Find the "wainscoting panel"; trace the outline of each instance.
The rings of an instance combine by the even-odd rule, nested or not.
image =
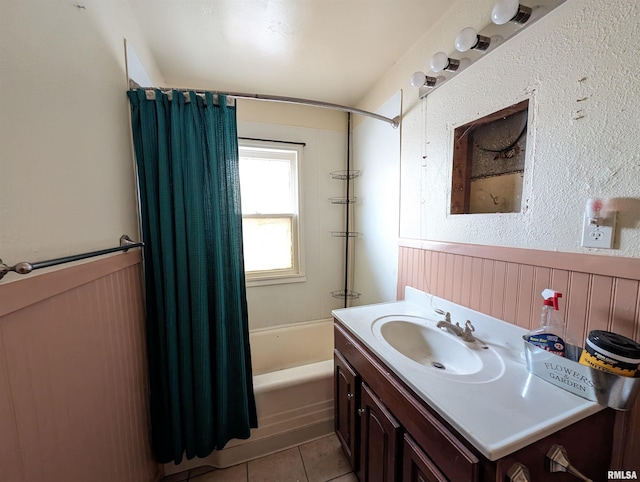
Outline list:
[[[0,285],[0,460],[2,480],[33,482],[64,482],[85,480],[95,482],[151,482],[159,477],[158,466],[153,459],[150,448],[146,359],[140,252],[131,252]]]
[[[588,333],[596,329],[611,330],[640,342],[640,259],[566,253],[418,240],[402,240],[399,252],[398,285],[397,299],[403,299],[405,286],[411,286],[528,329],[539,326],[543,289],[551,288],[563,293],[559,314],[567,325],[569,341],[582,346]],[[640,470],[640,399],[630,412],[618,412],[613,468]]]

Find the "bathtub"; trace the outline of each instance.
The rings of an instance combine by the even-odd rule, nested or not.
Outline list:
[[[333,433],[333,319],[316,321],[284,325],[251,331],[250,336],[254,389],[259,427],[251,430],[251,437],[246,440],[231,440],[223,450],[215,451],[207,457],[184,460],[180,465],[164,464],[165,476],[204,465],[223,468],[272,453]]]

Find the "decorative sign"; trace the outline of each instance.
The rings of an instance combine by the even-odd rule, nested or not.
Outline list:
[[[625,377],[592,368],[581,364],[576,361],[553,354],[524,341],[527,366],[529,372],[552,384],[581,397],[618,410],[627,410],[631,408],[640,390],[640,378]],[[568,345],[569,351],[581,351],[576,347]]]

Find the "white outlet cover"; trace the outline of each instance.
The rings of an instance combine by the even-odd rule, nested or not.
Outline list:
[[[606,218],[599,218],[599,224],[591,224],[589,217],[585,215],[583,218],[583,229],[581,246],[586,247],[604,249],[612,249],[614,244],[614,235],[617,216],[617,213],[613,212]]]

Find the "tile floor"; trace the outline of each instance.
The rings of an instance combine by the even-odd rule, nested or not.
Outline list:
[[[358,482],[349,465],[336,436],[332,435],[313,441],[270,455],[224,469],[215,469],[211,467],[202,467],[165,477],[161,482],[313,482]]]

